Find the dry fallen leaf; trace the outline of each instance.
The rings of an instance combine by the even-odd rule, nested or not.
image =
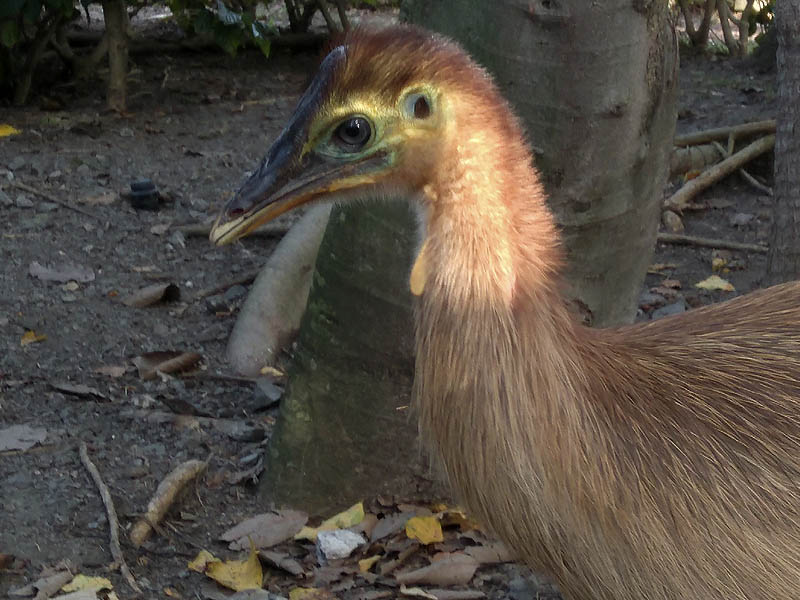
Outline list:
[[[90,396],[102,400],[109,400],[105,395],[95,388],[86,385],[78,384],[72,384],[64,382],[51,382],[50,385],[55,390],[60,391],[66,394],[82,397]]]
[[[126,373],[127,369],[125,366],[108,365],[98,367],[93,370],[96,373],[109,376],[109,377],[116,378],[120,377]]]
[[[168,221],[168,222],[156,224],[150,228],[150,233],[157,235],[162,235],[166,233],[172,225],[172,221]]]
[[[359,569],[363,573],[368,572],[372,567],[381,557],[381,555],[374,555],[369,557],[362,559],[358,561]]]
[[[362,501],[328,519],[318,526],[314,528],[308,527],[303,527],[299,533],[293,537],[297,540],[307,540],[316,541],[317,534],[321,531],[328,531],[352,527],[360,523],[363,519],[365,515]]]
[[[159,351],[145,353],[132,359],[133,364],[137,367],[140,377],[145,380],[155,378],[158,373],[172,374],[187,370],[195,366],[203,358],[200,354],[188,352],[166,351]]]
[[[180,300],[180,289],[177,285],[170,283],[159,283],[142,288],[131,294],[121,299],[122,303],[128,306],[140,308],[148,307],[161,302],[174,302]]]
[[[65,592],[70,592],[86,590],[94,591],[103,590],[109,590],[113,589],[113,585],[109,579],[104,577],[92,577],[81,574],[77,574],[70,582],[62,587],[61,590]]]
[[[47,430],[43,428],[35,428],[25,424],[19,424],[10,426],[0,430],[0,452],[12,450],[18,450],[25,451],[32,447],[45,441],[47,434]]]
[[[236,591],[251,589],[260,589],[263,582],[263,573],[257,551],[252,546],[248,556],[245,560],[238,560],[222,561],[213,556],[210,552],[203,550],[187,565],[189,569],[203,573],[220,584]]]
[[[48,337],[44,334],[39,334],[32,330],[27,330],[23,335],[20,340],[20,345],[24,347],[30,344],[45,341]]]
[[[329,590],[322,588],[305,588],[298,587],[289,591],[289,600],[336,600],[336,596],[332,594]]]
[[[437,517],[433,516],[427,517],[414,517],[408,520],[405,527],[406,535],[411,539],[415,539],[424,544],[429,544],[438,542],[442,542],[444,538],[440,522]]]
[[[414,570],[395,574],[396,581],[402,585],[419,584],[439,585],[446,586],[467,584],[471,579],[480,563],[474,558],[462,553],[451,553],[433,562],[429,566]]]
[[[93,193],[85,196],[77,201],[81,203],[90,206],[107,206],[113,204],[119,197],[117,193],[107,190],[98,190]]]
[[[0,138],[18,134],[22,132],[9,124],[2,123],[4,124],[0,124]]]
[[[679,289],[683,286],[680,281],[675,279],[663,279],[660,286],[673,289]]]
[[[427,592],[421,588],[417,587],[408,587],[402,584],[399,591],[405,596],[420,598],[424,598],[430,600],[439,600],[436,596]]]
[[[476,559],[482,565],[510,562],[514,560],[514,557],[508,548],[501,542],[493,542],[484,545],[470,546],[464,549],[464,553]]]
[[[711,276],[702,281],[695,284],[695,287],[698,288],[710,291],[724,291],[731,292],[736,290],[731,283],[717,275],[711,275]]]
[[[277,511],[262,514],[249,518],[223,533],[219,538],[230,543],[229,548],[236,550],[243,549],[249,546],[251,542],[258,548],[268,548],[290,539],[301,530],[308,520],[308,515],[300,511],[288,510],[275,510]]]

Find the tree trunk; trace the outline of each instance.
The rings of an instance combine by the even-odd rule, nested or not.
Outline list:
[[[494,75],[502,90],[525,123],[554,209],[564,235],[569,263],[566,273],[571,297],[589,309],[592,324],[603,326],[631,321],[655,241],[674,128],[677,63],[676,40],[668,19],[667,2],[617,0],[591,3],[584,0],[485,3],[472,0],[408,0],[403,8],[409,19],[460,40],[467,50]]]
[[[126,86],[128,63],[127,14],[124,0],[103,0],[102,4],[106,30],[106,37],[108,41],[109,73],[107,92],[107,104],[108,108],[120,113],[126,111]]]
[[[320,248],[307,309],[301,328],[279,421],[271,443],[263,497],[267,503],[297,507],[313,513],[328,514],[353,502],[380,494],[431,497],[431,482],[423,477],[428,470],[423,463],[417,435],[416,420],[410,416],[410,395],[413,372],[413,335],[411,301],[407,276],[412,260],[414,222],[406,204],[382,204],[335,209]]]
[[[800,78],[800,0],[780,0],[776,4],[775,25],[778,40],[777,63],[778,85],[778,101],[775,158],[773,226],[767,268],[766,284],[772,284],[800,278],[800,177]]]

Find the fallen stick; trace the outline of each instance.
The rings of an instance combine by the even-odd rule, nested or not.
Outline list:
[[[200,223],[192,223],[183,225],[173,226],[171,229],[179,231],[187,237],[208,237],[214,222],[202,222]],[[291,227],[287,224],[277,224],[272,223],[263,225],[247,235],[252,236],[280,237],[286,234]]]
[[[261,268],[256,270],[247,272],[235,278],[218,285],[198,290],[191,297],[190,301],[196,301],[215,294],[220,293],[225,290],[236,285],[246,285],[253,282],[261,270]]]
[[[681,211],[684,207],[693,197],[713,184],[731,173],[739,169],[749,161],[772,148],[775,142],[775,134],[764,137],[754,142],[703,172],[695,178],[686,183],[665,202],[665,207],[675,211]]]
[[[773,197],[772,189],[756,180],[753,176],[742,167],[739,169],[739,173],[747,183],[759,191]],[[729,139],[728,149],[726,149],[718,142],[711,142],[723,158],[723,159],[733,155],[733,135]]]
[[[9,181],[10,185],[22,190],[42,197],[51,202],[68,209],[98,220],[103,221],[102,217],[88,211],[58,198],[47,192],[43,191],[21,182],[17,181]]]
[[[742,124],[733,126],[729,126],[691,133],[675,137],[673,143],[676,146],[688,146],[708,143],[712,141],[727,140],[731,135],[735,137],[758,135],[759,134],[774,134],[776,130],[776,120],[769,120]]]
[[[124,558],[119,541],[119,523],[116,511],[108,488],[103,481],[98,469],[89,458],[86,443],[82,441],[79,448],[79,452],[82,463],[89,472],[100,494],[106,509],[110,533],[110,548],[113,560],[118,564],[121,573],[130,587],[137,593],[141,593],[141,589],[138,585]]]
[[[179,494],[188,483],[205,470],[207,462],[198,460],[190,460],[181,464],[172,471],[162,480],[148,504],[147,511],[143,517],[138,520],[131,531],[130,538],[135,547],[140,547],[150,535],[154,527],[158,525]]]
[[[705,238],[681,234],[663,233],[658,233],[657,238],[657,242],[681,245],[691,245],[719,249],[724,249],[762,253],[766,253],[769,247],[758,244],[753,244],[710,238]]]

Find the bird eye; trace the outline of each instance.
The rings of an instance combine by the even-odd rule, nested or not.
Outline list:
[[[371,136],[371,127],[368,121],[362,117],[352,117],[341,123],[336,129],[334,133],[335,140],[339,145],[347,150],[357,150],[364,146]]]
[[[409,95],[405,100],[405,110],[408,115],[418,119],[425,119],[429,117],[431,113],[431,108],[429,100],[424,94],[419,93],[415,93]]]

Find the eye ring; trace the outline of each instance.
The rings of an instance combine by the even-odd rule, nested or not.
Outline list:
[[[366,118],[359,116],[354,116],[346,119],[335,128],[333,136],[335,143],[344,149],[350,151],[358,150],[365,146],[372,136],[372,128],[369,122]]]
[[[432,111],[430,98],[426,94],[422,93],[412,93],[407,96],[404,102],[404,108],[407,115],[416,119],[424,120],[430,116]]]

